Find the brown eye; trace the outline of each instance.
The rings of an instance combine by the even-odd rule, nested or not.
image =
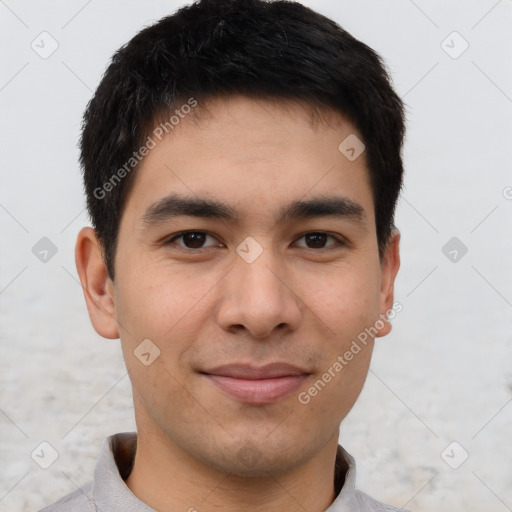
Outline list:
[[[305,245],[299,245],[300,247],[304,247],[312,249],[321,249],[335,245],[344,245],[341,241],[335,238],[335,237],[324,232],[312,232],[304,235],[299,238],[299,240],[305,239]],[[327,242],[330,238],[335,241],[333,243],[327,244]]]
[[[168,241],[167,244],[176,243],[182,247],[189,249],[199,249],[216,245],[215,243],[210,245],[204,246],[206,240],[209,238],[214,241],[216,240],[210,235],[205,232],[199,231],[190,231],[182,233],[175,236]],[[181,238],[182,243],[175,242]]]

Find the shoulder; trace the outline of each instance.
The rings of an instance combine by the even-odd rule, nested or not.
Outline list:
[[[96,512],[97,508],[94,504],[92,496],[92,482],[89,482],[82,487],[58,500],[52,504],[47,506],[38,512]]]
[[[400,508],[385,504],[376,500],[367,494],[361,491],[357,490],[354,493],[354,497],[356,502],[358,506],[357,510],[361,512],[411,512],[406,509]]]

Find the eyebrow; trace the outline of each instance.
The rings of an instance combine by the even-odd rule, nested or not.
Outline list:
[[[184,196],[176,194],[171,194],[149,206],[142,217],[142,221],[148,226],[162,223],[176,217],[187,216],[202,218],[213,218],[236,222],[239,217],[237,210],[229,204],[210,199]],[[352,219],[362,224],[366,223],[366,214],[364,209],[361,205],[346,197],[334,195],[329,195],[303,200],[296,200],[281,208],[277,217],[277,223],[283,223],[295,220],[301,220],[322,217],[332,217],[342,219]]]

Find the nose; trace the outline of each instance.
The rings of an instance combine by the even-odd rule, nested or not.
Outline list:
[[[263,339],[271,337],[273,333],[279,331],[283,333],[287,330],[292,331],[297,329],[300,324],[303,312],[302,300],[294,290],[293,281],[290,273],[286,271],[285,265],[279,262],[277,257],[273,255],[271,250],[265,250],[253,263],[248,263],[237,255],[232,269],[222,281],[220,304],[217,310],[217,322],[222,329],[231,333],[238,333],[245,332],[255,338]]]

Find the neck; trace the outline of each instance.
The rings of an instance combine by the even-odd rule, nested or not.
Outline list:
[[[307,510],[311,512],[324,512],[335,498],[334,472],[337,443],[337,436],[332,438],[317,454],[305,464],[281,475],[273,475],[271,469],[265,477],[247,477],[226,473],[211,467],[192,457],[166,437],[161,438],[153,432],[149,435],[139,429],[136,455],[132,471],[125,482],[134,495],[151,507],[160,512],[179,510],[194,512],[205,510],[228,512],[276,512],[300,510]]]

